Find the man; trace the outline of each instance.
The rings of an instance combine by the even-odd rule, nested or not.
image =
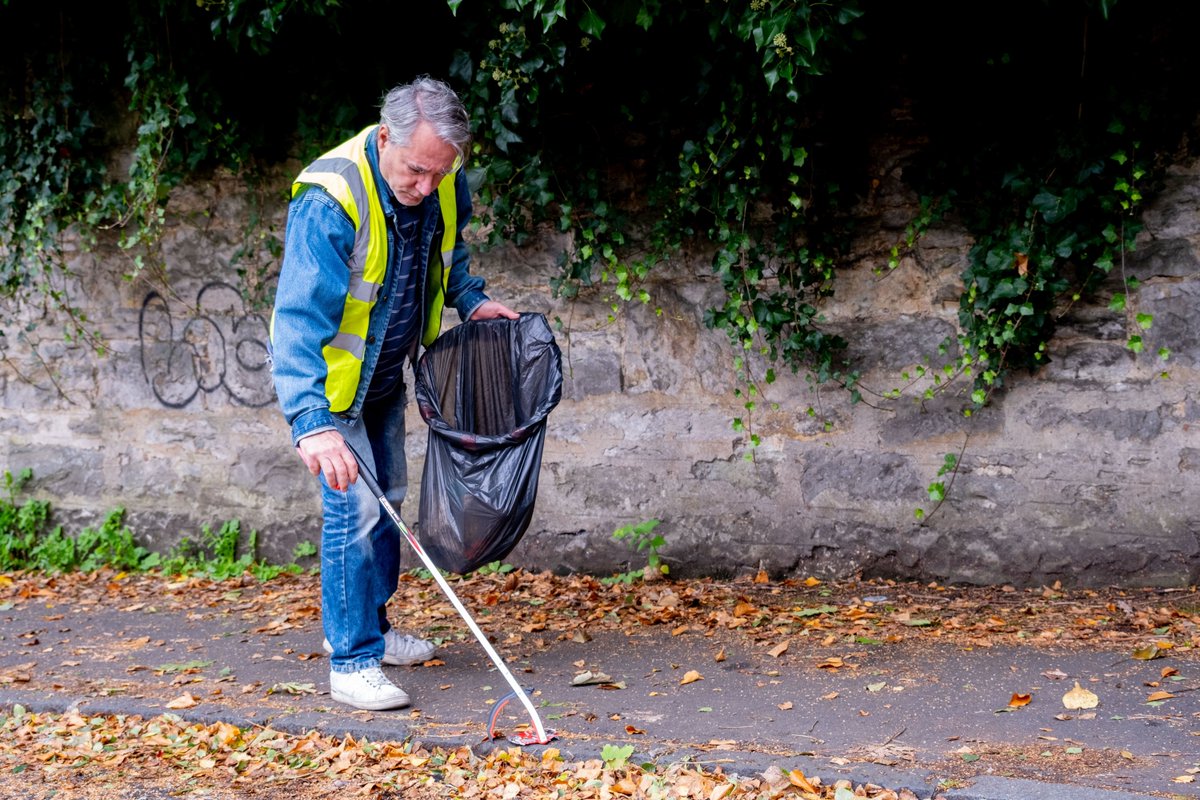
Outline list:
[[[358,474],[358,464],[347,444],[370,466],[391,503],[399,509],[406,491],[404,362],[437,337],[444,303],[453,304],[462,319],[518,318],[516,313],[483,294],[484,280],[472,276],[462,232],[471,215],[471,199],[462,167],[470,137],[468,116],[460,100],[446,84],[426,77],[394,89],[386,95],[379,122],[312,162],[294,181],[271,331],[274,384],[300,459],[321,480],[323,519],[321,551],[322,612],[326,650],[331,653],[330,683],[332,699],[366,710],[404,707],[409,696],[386,677],[380,665],[410,665],[430,659],[435,649],[430,642],[392,630],[385,607],[398,585],[401,536]]]

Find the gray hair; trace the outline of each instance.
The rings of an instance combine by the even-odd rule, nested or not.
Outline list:
[[[409,84],[397,86],[387,93],[381,108],[381,123],[400,146],[408,146],[415,130],[422,121],[429,124],[437,138],[453,147],[461,164],[471,139],[470,124],[465,107],[454,91],[444,82],[422,75]]]

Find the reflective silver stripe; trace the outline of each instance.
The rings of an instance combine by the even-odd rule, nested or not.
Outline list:
[[[328,346],[335,349],[339,349],[350,353],[359,361],[363,360],[365,352],[365,340],[361,337],[351,334],[343,332],[338,332],[329,343]]]
[[[359,224],[349,262],[350,273],[349,294],[359,300],[365,302],[373,302],[380,289],[380,284],[364,282],[363,277],[371,233],[370,208],[363,179],[356,163],[351,159],[340,157],[324,157],[316,160],[304,171],[311,175],[318,173],[329,173],[338,175],[345,180],[358,212]]]
[[[309,173],[327,172],[341,176],[346,182],[356,205],[359,211],[360,221],[365,222],[367,218],[363,214],[368,208],[366,189],[357,165],[352,159],[339,157],[319,158],[305,170]]]
[[[352,267],[352,271],[349,288],[349,295],[362,302],[373,303],[381,287],[379,283],[368,282],[363,279],[362,275],[363,269],[358,261]]]
[[[356,236],[353,249],[349,260],[352,276],[351,284],[354,285],[354,278],[361,279],[366,265],[369,244],[371,236],[370,214],[368,206],[359,205],[361,224]]]
[[[352,159],[344,157],[332,156],[326,155],[317,159],[308,165],[304,171],[309,173],[316,172],[327,172],[337,174],[344,174],[344,171],[352,171],[357,175],[357,169]]]

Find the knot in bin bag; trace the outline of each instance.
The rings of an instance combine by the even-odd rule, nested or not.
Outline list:
[[[424,352],[418,362],[415,389],[419,412],[430,428],[420,496],[418,538],[432,561],[443,570],[462,575],[507,555],[518,542],[532,520],[547,417],[560,400],[562,388],[561,354],[544,315],[523,313],[517,320],[501,319],[465,322],[444,333]]]

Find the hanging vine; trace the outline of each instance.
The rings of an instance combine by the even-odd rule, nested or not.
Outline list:
[[[106,236],[129,255],[128,278],[166,268],[158,251],[172,185],[222,164],[255,183],[254,159],[308,158],[360,126],[385,87],[424,71],[447,77],[459,88],[477,128],[469,175],[477,194],[477,230],[490,242],[522,242],[550,227],[569,242],[549,283],[563,299],[587,293],[607,299],[614,319],[628,302],[653,304],[653,285],[683,253],[705,252],[722,299],[703,311],[704,322],[728,337],[742,412],[731,422],[754,452],[754,415],[780,370],[803,373],[814,389],[832,385],[858,403],[867,391],[847,354],[847,331],[829,324],[822,313],[852,252],[866,194],[868,141],[906,92],[927,145],[904,166],[904,181],[921,195],[915,214],[890,251],[877,253],[880,272],[897,269],[930,228],[951,217],[973,236],[958,311],[958,330],[925,365],[896,365],[902,386],[876,393],[891,401],[962,391],[966,415],[992,402],[1017,374],[1045,365],[1057,323],[1073,303],[1096,299],[1119,277],[1110,307],[1130,314],[1129,348],[1137,352],[1153,319],[1136,309],[1136,283],[1121,267],[1138,231],[1138,213],[1163,169],[1165,153],[1196,114],[1180,79],[1150,81],[1155,59],[1191,57],[1186,47],[1162,48],[1165,32],[1139,8],[1104,0],[983,9],[1011,28],[962,31],[918,47],[914,35],[941,36],[911,19],[912,5],[865,0],[679,3],[651,0],[596,6],[572,0],[492,0],[411,6],[371,2],[352,10],[329,0],[206,0],[195,5],[133,2],[115,18],[120,36],[89,35],[110,16],[98,8],[73,21],[53,9],[2,4],[0,10],[58,49],[18,46],[0,56],[9,87],[0,102],[0,329],[28,337],[54,319],[68,340],[105,352],[97,327],[77,307],[73,258]],[[416,42],[402,54],[367,52],[348,60],[304,58],[320,40],[332,51],[400,23],[445,34]],[[278,238],[263,216],[250,215],[236,266],[246,269],[246,297],[263,303],[262,265],[278,254]],[[939,503],[949,482],[934,480],[929,499]],[[1063,31],[1077,30],[1079,47],[1067,46]],[[1194,12],[1178,7],[1181,31]],[[131,117],[136,125],[126,132],[113,121]],[[938,477],[955,475],[962,453]]]

